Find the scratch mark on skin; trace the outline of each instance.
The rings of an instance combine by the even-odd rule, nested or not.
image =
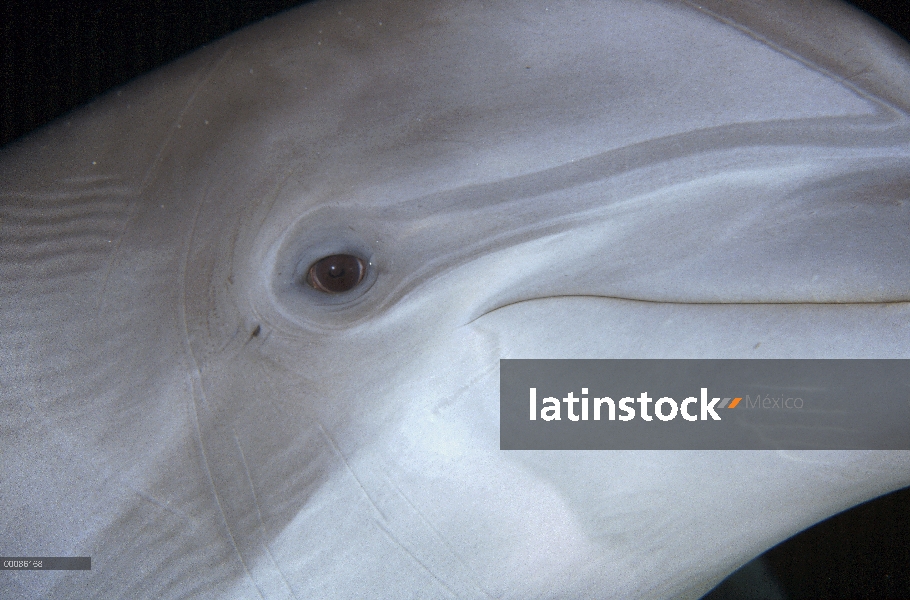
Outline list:
[[[265,599],[242,556],[226,517],[223,505],[216,486],[207,455],[199,422],[199,398],[205,405],[205,393],[202,387],[201,376],[196,360],[190,348],[191,358],[193,362],[193,368],[190,374],[191,382],[192,410],[189,411],[192,418],[197,448],[203,462],[210,490],[217,505],[223,526],[227,532],[231,545],[247,576],[256,589],[260,598]]]
[[[454,549],[449,543],[447,539],[419,509],[416,505],[414,505],[395,482],[391,479],[387,473],[383,471],[383,475],[390,486],[399,496],[418,516],[421,522],[425,524],[434,534],[437,538],[463,568],[465,572],[470,573],[472,579],[477,577],[473,570]],[[487,598],[495,598],[490,592],[475,583],[475,588]]]
[[[260,506],[255,491],[247,461],[235,429],[232,426],[232,435],[239,454],[244,471],[251,493],[256,511],[257,525],[257,529],[260,535],[261,545],[269,557],[273,567],[278,574],[285,585],[288,593],[294,598],[298,598],[291,585],[288,581],[271,551],[270,547],[265,541],[265,537],[263,533],[264,528]]]
[[[854,80],[860,76],[868,73],[873,72],[871,65],[866,65],[855,72],[845,77],[840,78],[838,82],[844,83],[845,85],[849,82]]]
[[[359,487],[367,501],[378,514],[383,522],[388,522],[388,518],[373,500],[359,478],[354,471],[346,458],[332,437],[328,433],[323,426],[317,419],[316,423],[320,431],[329,443],[334,451],[341,460],[347,470],[353,478]]]
[[[777,43],[746,26],[721,15],[703,6],[692,0],[681,0],[684,4],[751,37],[762,44],[787,57],[798,62],[820,74],[828,78],[839,82],[850,89],[855,93],[869,100],[877,103],[897,113],[905,114],[904,110],[892,102],[873,94],[858,86],[852,79],[861,73],[866,71],[866,67],[856,74],[846,77],[839,76],[823,66],[812,61],[783,47]]]
[[[208,82],[221,65],[232,52],[232,48],[229,47],[212,65],[195,88],[181,111],[178,115],[170,129],[155,158],[147,170],[140,185],[140,190],[144,190],[152,176],[160,164],[164,153],[177,129],[179,129],[186,114],[192,106],[199,93]]]
[[[459,596],[395,536],[387,526],[389,519],[370,496],[365,487],[334,440],[317,419],[316,423],[320,431],[329,443],[359,487],[367,501],[378,515],[380,519],[373,519],[376,524],[386,536],[406,553],[418,565],[445,589],[454,599]],[[481,590],[485,595],[490,596],[487,592]]]
[[[418,558],[395,536],[387,528],[383,523],[376,521],[377,525],[384,534],[394,543],[400,548],[420,567],[448,593],[449,597],[456,598],[459,596],[427,566]]]
[[[267,221],[269,216],[276,205],[280,191],[288,180],[295,174],[295,170],[292,169],[285,172],[284,176],[278,179],[274,185],[258,204],[256,208],[262,207],[266,207],[263,216],[252,225],[257,229],[261,229]],[[230,245],[231,250],[230,259],[228,267],[228,274],[227,282],[230,286],[234,284],[236,246],[240,230],[239,228],[234,228]],[[257,314],[257,322],[263,322],[261,316]]]
[[[188,411],[192,419],[197,449],[202,460],[210,490],[217,505],[223,527],[226,531],[234,552],[240,562],[247,577],[255,588],[260,598],[265,598],[242,555],[230,527],[214,478],[206,451],[199,417],[201,401],[202,409],[211,411],[211,404],[207,401],[198,360],[190,342],[186,308],[186,275],[192,244],[197,227],[198,220],[202,207],[201,202],[197,204],[183,251],[184,260],[180,263],[178,278],[181,299],[178,303],[178,319],[182,327],[184,350],[189,361],[188,377],[192,406],[192,410]]]
[[[104,298],[108,282],[115,266],[119,263],[121,246],[127,230],[137,217],[140,204],[137,200],[147,188],[148,184],[161,163],[163,155],[170,144],[175,133],[180,127],[185,116],[192,106],[199,93],[209,81],[213,75],[232,52],[230,46],[211,66],[196,86],[174,121],[153,160],[144,174],[137,191],[133,192],[132,206],[114,245],[111,258],[101,284],[97,302],[96,314],[100,315],[102,311]]]
[[[198,520],[184,512],[169,506],[169,502],[162,501],[147,493],[135,488],[126,482],[122,482],[124,486],[131,490],[135,494],[142,499],[159,508],[164,511],[179,517],[184,521],[188,523],[194,532],[199,529]]]

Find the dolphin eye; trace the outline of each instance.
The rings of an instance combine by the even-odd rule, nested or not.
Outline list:
[[[339,293],[346,292],[354,288],[363,280],[366,270],[365,262],[356,256],[348,254],[338,254],[325,257],[313,263],[307,271],[306,282],[316,290],[327,293]]]

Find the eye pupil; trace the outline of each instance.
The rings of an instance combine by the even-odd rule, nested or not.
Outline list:
[[[306,280],[309,285],[320,291],[328,293],[341,293],[351,290],[361,282],[365,274],[366,268],[364,261],[355,256],[347,254],[338,254],[324,257],[311,265],[308,271]]]

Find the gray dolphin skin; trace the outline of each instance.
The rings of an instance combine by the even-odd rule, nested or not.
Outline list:
[[[910,51],[904,42],[853,8],[834,2],[740,1],[436,0],[429,2],[329,0],[301,7],[231,35],[114,92],[0,151],[0,538],[4,556],[92,556],[92,570],[0,572],[0,597],[15,598],[697,598],[764,550],[834,513],[910,484],[910,451],[501,451],[499,447],[499,360],[503,358],[910,358]],[[335,293],[319,290],[318,260],[339,254],[361,259],[364,273]]]

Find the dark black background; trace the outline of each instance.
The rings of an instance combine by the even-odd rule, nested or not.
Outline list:
[[[0,9],[0,126],[0,146],[88,101],[99,94],[243,26],[304,2],[300,0],[211,0],[199,1],[157,0],[71,2],[64,0],[6,0]],[[910,39],[910,11],[907,0],[855,0],[851,3],[876,17],[906,39]]]
[[[0,12],[0,146],[62,115],[103,92],[247,24],[302,3],[298,0],[239,0],[191,2],[173,0],[118,2],[84,2],[7,0]],[[769,551],[762,557],[789,598],[910,598],[910,489],[903,490],[838,515]],[[906,39],[910,40],[910,8],[907,1],[855,0],[851,3],[877,18]],[[717,590],[711,598],[747,597],[748,589]]]
[[[246,25],[305,2],[298,0],[208,0],[201,2],[170,0],[133,0],[86,2],[71,2],[67,0],[3,0],[0,16],[0,56],[0,81],[2,86],[0,130],[0,146],[44,124],[105,91]]]

